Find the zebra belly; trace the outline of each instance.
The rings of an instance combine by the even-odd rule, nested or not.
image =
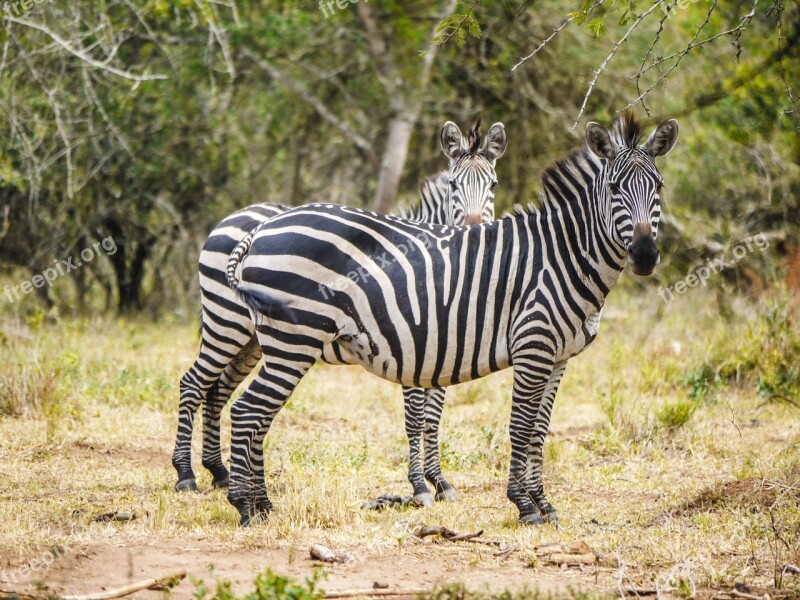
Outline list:
[[[587,346],[593,342],[599,332],[600,321],[602,314],[602,307],[601,309],[591,313],[587,317],[572,340],[566,344],[560,360],[565,360],[576,356],[582,352]]]
[[[511,366],[506,353],[491,362],[483,355],[479,360],[473,361],[470,353],[465,352],[457,369],[455,365],[444,363],[437,374],[435,361],[427,361],[416,374],[412,364],[407,364],[401,373],[400,362],[388,346],[384,347],[376,338],[363,333],[345,336],[328,345],[323,349],[322,360],[331,364],[359,365],[368,371],[384,379],[412,387],[435,387],[446,386],[478,379]],[[414,356],[408,355],[406,361],[412,361]],[[444,353],[444,348],[436,351]]]

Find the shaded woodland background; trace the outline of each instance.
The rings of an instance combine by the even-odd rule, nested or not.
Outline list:
[[[650,124],[673,116],[681,121],[679,145],[661,166],[666,182],[662,242],[665,258],[650,286],[667,284],[751,234],[765,233],[772,242],[769,253],[753,256],[712,283],[752,292],[776,280],[800,285],[800,263],[795,248],[800,217],[800,3],[796,1],[623,0],[369,1],[322,12],[317,2],[290,0],[58,0],[31,4],[27,11],[4,7],[0,35],[0,262],[10,283],[25,279],[111,235],[120,251],[76,271],[23,302],[5,306],[7,311],[69,314],[100,310],[194,317],[197,304],[196,262],[200,246],[217,220],[250,203],[269,201],[296,204],[325,200],[387,211],[416,197],[420,179],[446,166],[437,141],[442,123],[451,119],[466,127],[478,117],[507,124],[510,150],[498,163],[498,208],[536,201],[541,169],[579,143],[589,119],[609,123],[629,103]],[[559,29],[535,55],[511,70]]]

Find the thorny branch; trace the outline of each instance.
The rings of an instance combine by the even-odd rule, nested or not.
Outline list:
[[[88,50],[84,48],[76,48],[68,41],[64,39],[44,25],[26,19],[14,17],[6,15],[5,20],[12,23],[38,30],[48,36],[59,46],[70,54],[81,60],[89,65],[126,79],[139,83],[144,81],[161,80],[168,78],[164,75],[156,74],[151,75],[143,74],[136,74],[125,70],[119,69],[109,64],[113,58],[116,51],[112,51],[104,61],[99,61],[88,54]]]
[[[646,62],[652,53],[655,47],[659,42],[664,29],[664,25],[667,19],[670,17],[671,11],[675,6],[679,0],[673,0],[673,3],[667,5],[663,16],[659,22],[659,27],[653,40],[642,60],[639,70],[639,72],[635,78],[637,93],[641,93],[640,84],[641,73]],[[643,99],[642,101],[642,105],[648,116],[650,116],[650,112]]]
[[[576,19],[580,15],[576,14],[566,19],[561,25],[554,30],[550,36],[546,38],[543,42],[528,55],[523,58],[511,68],[511,71],[516,70],[520,65],[534,56],[549,43],[566,27]],[[596,0],[595,4],[584,13],[580,13],[583,15],[587,15],[594,11],[598,7],[603,4],[604,0]]]
[[[595,72],[594,76],[590,83],[575,121],[573,125],[572,130],[576,128],[585,111],[587,103],[600,76],[606,70],[607,66],[630,36],[649,15],[657,8],[663,4],[664,0],[656,0],[650,8],[639,16],[627,30],[619,41],[615,42],[611,51],[600,66]]]
[[[435,49],[446,45],[449,41],[461,28],[470,16],[474,8],[481,0],[474,0],[470,6],[467,10],[464,16],[454,29],[442,39],[438,41],[435,41],[432,45]]]
[[[617,112],[622,112],[634,106],[640,102],[644,105],[644,98],[656,87],[662,82],[665,81],[672,72],[680,63],[684,56],[686,56],[692,47],[695,47],[695,43],[700,34],[708,24],[712,15],[718,5],[718,0],[714,0],[706,15],[704,22],[699,26],[692,39],[683,52],[679,53],[678,58],[675,62],[659,79],[643,92],[640,92],[639,86],[640,78],[644,72],[643,67],[647,57],[643,60],[637,75],[635,76],[637,88],[639,95],[635,100],[631,102],[623,109]]]

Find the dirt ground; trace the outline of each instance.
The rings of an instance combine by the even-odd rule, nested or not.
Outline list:
[[[55,565],[44,577],[48,591],[61,595],[99,592],[143,580],[178,569],[185,569],[190,577],[172,591],[175,598],[191,598],[194,589],[190,578],[199,578],[209,583],[217,579],[229,579],[240,594],[251,591],[253,575],[269,567],[278,573],[302,580],[322,564],[309,558],[308,548],[293,548],[277,550],[224,550],[209,542],[173,543],[121,547],[93,544],[76,550]],[[328,593],[372,589],[375,583],[387,585],[390,590],[409,591],[433,588],[442,584],[459,582],[474,590],[499,592],[526,588],[555,593],[568,593],[570,588],[592,591],[611,591],[615,577],[611,569],[560,570],[556,567],[528,568],[520,557],[511,556],[490,567],[471,565],[488,551],[465,543],[422,543],[393,554],[375,555],[355,553],[347,563],[322,566],[326,575],[321,587]],[[133,598],[157,598],[162,592],[145,591],[134,594]],[[18,586],[16,590],[33,592],[36,586]],[[208,572],[211,565],[215,568],[213,576]]]
[[[459,492],[460,500],[423,509],[401,507],[378,512],[361,509],[361,504],[383,493],[408,494],[406,449],[400,389],[355,368],[316,366],[278,417],[267,439],[268,489],[276,509],[267,521],[243,530],[223,491],[210,489],[210,476],[200,468],[200,438],[195,438],[194,454],[199,493],[175,493],[171,454],[174,441],[178,380],[195,356],[197,335],[192,325],[155,325],[117,321],[46,328],[18,343],[0,343],[0,382],[8,394],[18,389],[22,404],[35,395],[31,408],[0,419],[0,590],[39,595],[94,593],[183,569],[190,575],[172,591],[175,598],[192,598],[201,579],[209,589],[228,579],[239,594],[251,593],[255,576],[266,568],[301,581],[316,569],[308,548],[317,543],[350,556],[345,564],[325,565],[321,587],[328,593],[372,590],[375,581],[397,592],[414,592],[457,581],[474,591],[538,590],[554,597],[616,596],[620,586],[674,591],[661,596],[730,599],[735,584],[759,596],[776,581],[776,567],[800,563],[800,418],[793,404],[764,402],[752,387],[716,386],[687,379],[715,342],[731,334],[713,326],[690,336],[685,333],[686,306],[653,326],[636,311],[619,311],[604,322],[606,332],[585,354],[572,361],[560,389],[545,450],[544,479],[550,499],[559,511],[561,526],[520,527],[515,508],[505,497],[509,455],[508,426],[511,371],[449,389],[441,440],[443,470]],[[551,566],[536,553],[544,544],[584,542],[619,565]],[[444,526],[460,534],[484,531],[481,539],[498,545],[417,539],[412,533],[421,525]],[[771,600],[800,595],[800,575],[785,574],[781,591],[769,590]],[[135,515],[133,520],[104,522],[96,517],[108,512]],[[147,590],[132,597],[154,598],[164,592]],[[59,388],[52,388],[49,374],[58,368]],[[230,445],[226,412],[223,447]],[[687,405],[690,390],[701,399]]]

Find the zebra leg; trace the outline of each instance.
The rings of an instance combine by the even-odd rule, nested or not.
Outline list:
[[[544,520],[538,507],[528,492],[528,448],[533,435],[543,395],[548,383],[554,364],[542,355],[514,356],[514,378],[510,426],[511,456],[507,496],[518,508],[520,515],[519,519],[522,524],[543,524]]]
[[[203,332],[204,339],[201,345],[199,356],[189,370],[185,373],[180,382],[180,397],[178,423],[175,447],[173,452],[172,463],[178,474],[178,481],[175,487],[177,491],[197,490],[196,481],[191,462],[191,449],[193,428],[195,415],[200,404],[204,402],[210,389],[215,385],[229,360],[223,357],[209,344]]]
[[[242,396],[233,403],[231,411],[232,430],[230,487],[227,498],[240,514],[240,526],[248,526],[256,516],[266,516],[273,508],[267,494],[264,472],[263,443],[274,418],[284,405],[299,382],[321,353],[323,344],[316,347],[287,344],[285,339],[278,343],[259,332],[259,339],[264,357],[264,363],[255,378]]]
[[[421,446],[421,441],[425,419],[426,389],[403,387],[405,414],[405,424],[409,447],[409,467],[408,478],[413,488],[414,499],[421,502],[423,506],[432,506],[434,502],[433,496],[426,484],[423,469]]]
[[[431,388],[425,390],[425,420],[424,439],[425,461],[425,478],[435,487],[436,501],[456,501],[458,496],[454,488],[444,477],[441,470],[439,447],[439,429],[446,393],[445,388]]]
[[[241,383],[257,365],[261,357],[261,351],[256,338],[254,336],[225,369],[217,383],[208,393],[204,404],[203,421],[203,441],[202,464],[213,475],[212,488],[226,488],[229,483],[229,473],[222,460],[220,436],[221,429],[220,420],[222,411],[232,395]]]
[[[526,487],[529,495],[540,511],[545,522],[558,523],[557,512],[547,499],[544,492],[542,474],[543,448],[546,436],[548,432],[555,397],[567,363],[565,361],[555,365],[554,369],[548,380],[542,396],[542,400],[536,417],[536,421],[531,438],[528,445],[527,460],[527,480]]]

